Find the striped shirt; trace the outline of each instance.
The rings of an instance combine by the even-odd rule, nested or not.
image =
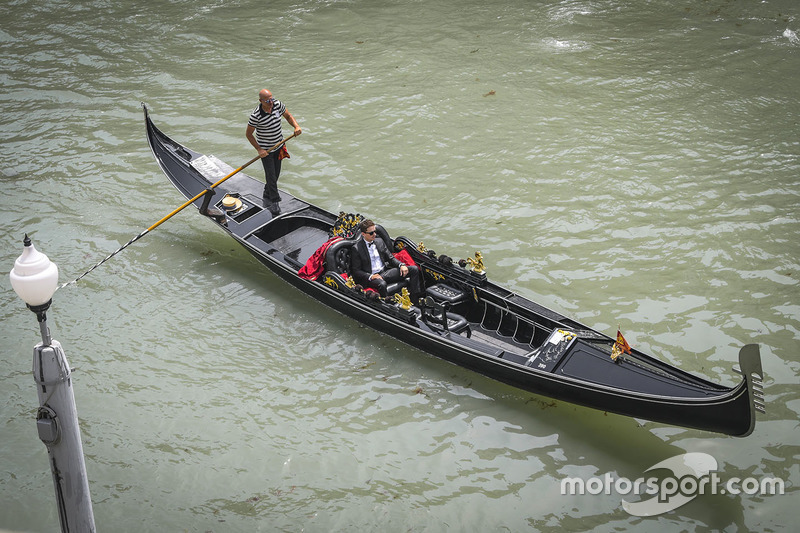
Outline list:
[[[283,140],[281,125],[281,118],[286,110],[285,104],[275,99],[271,113],[265,112],[260,104],[254,109],[249,118],[248,125],[255,128],[256,139],[261,148],[265,149],[269,149]]]

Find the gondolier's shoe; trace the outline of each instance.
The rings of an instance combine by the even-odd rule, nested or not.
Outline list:
[[[262,198],[265,203],[265,208],[267,202],[273,203],[282,201],[282,197],[278,194],[277,199],[270,199],[270,192],[265,188],[262,194]]]
[[[262,197],[263,205],[273,216],[277,216],[281,211],[279,206],[279,202],[283,199],[279,196],[276,200],[270,199],[265,191],[264,195]]]

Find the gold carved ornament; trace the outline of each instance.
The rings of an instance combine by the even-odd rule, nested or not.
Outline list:
[[[409,292],[407,288],[403,287],[400,293],[396,293],[394,296],[395,301],[405,310],[409,310],[412,304]]]
[[[425,268],[425,272],[431,276],[435,281],[441,281],[445,280],[445,276],[428,268]]]
[[[469,265],[476,274],[481,274],[485,273],[485,270],[482,253],[479,251],[475,251],[475,258],[467,258],[465,261],[467,265]]]

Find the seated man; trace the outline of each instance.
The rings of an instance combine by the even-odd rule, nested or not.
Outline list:
[[[384,298],[387,296],[387,284],[398,281],[403,278],[409,278],[409,292],[413,302],[423,293],[418,269],[415,265],[408,266],[400,262],[389,250],[381,238],[376,236],[376,229],[373,221],[367,219],[361,222],[360,228],[363,239],[357,242],[351,254],[351,274],[356,282],[367,288],[372,288],[378,291],[379,295]]]

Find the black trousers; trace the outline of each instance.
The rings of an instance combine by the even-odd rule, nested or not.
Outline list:
[[[264,198],[273,203],[281,200],[278,189],[277,184],[281,169],[281,160],[278,158],[280,150],[276,150],[261,159],[265,173],[265,186],[263,194]]]
[[[372,288],[378,291],[379,295],[384,298],[387,296],[387,285],[401,280],[403,277],[400,272],[399,268],[391,268],[379,273],[383,279],[374,279],[366,282],[365,287]],[[409,292],[412,297],[422,294],[422,288],[419,275],[419,271],[417,266],[407,266],[408,270],[407,278],[409,279]]]

